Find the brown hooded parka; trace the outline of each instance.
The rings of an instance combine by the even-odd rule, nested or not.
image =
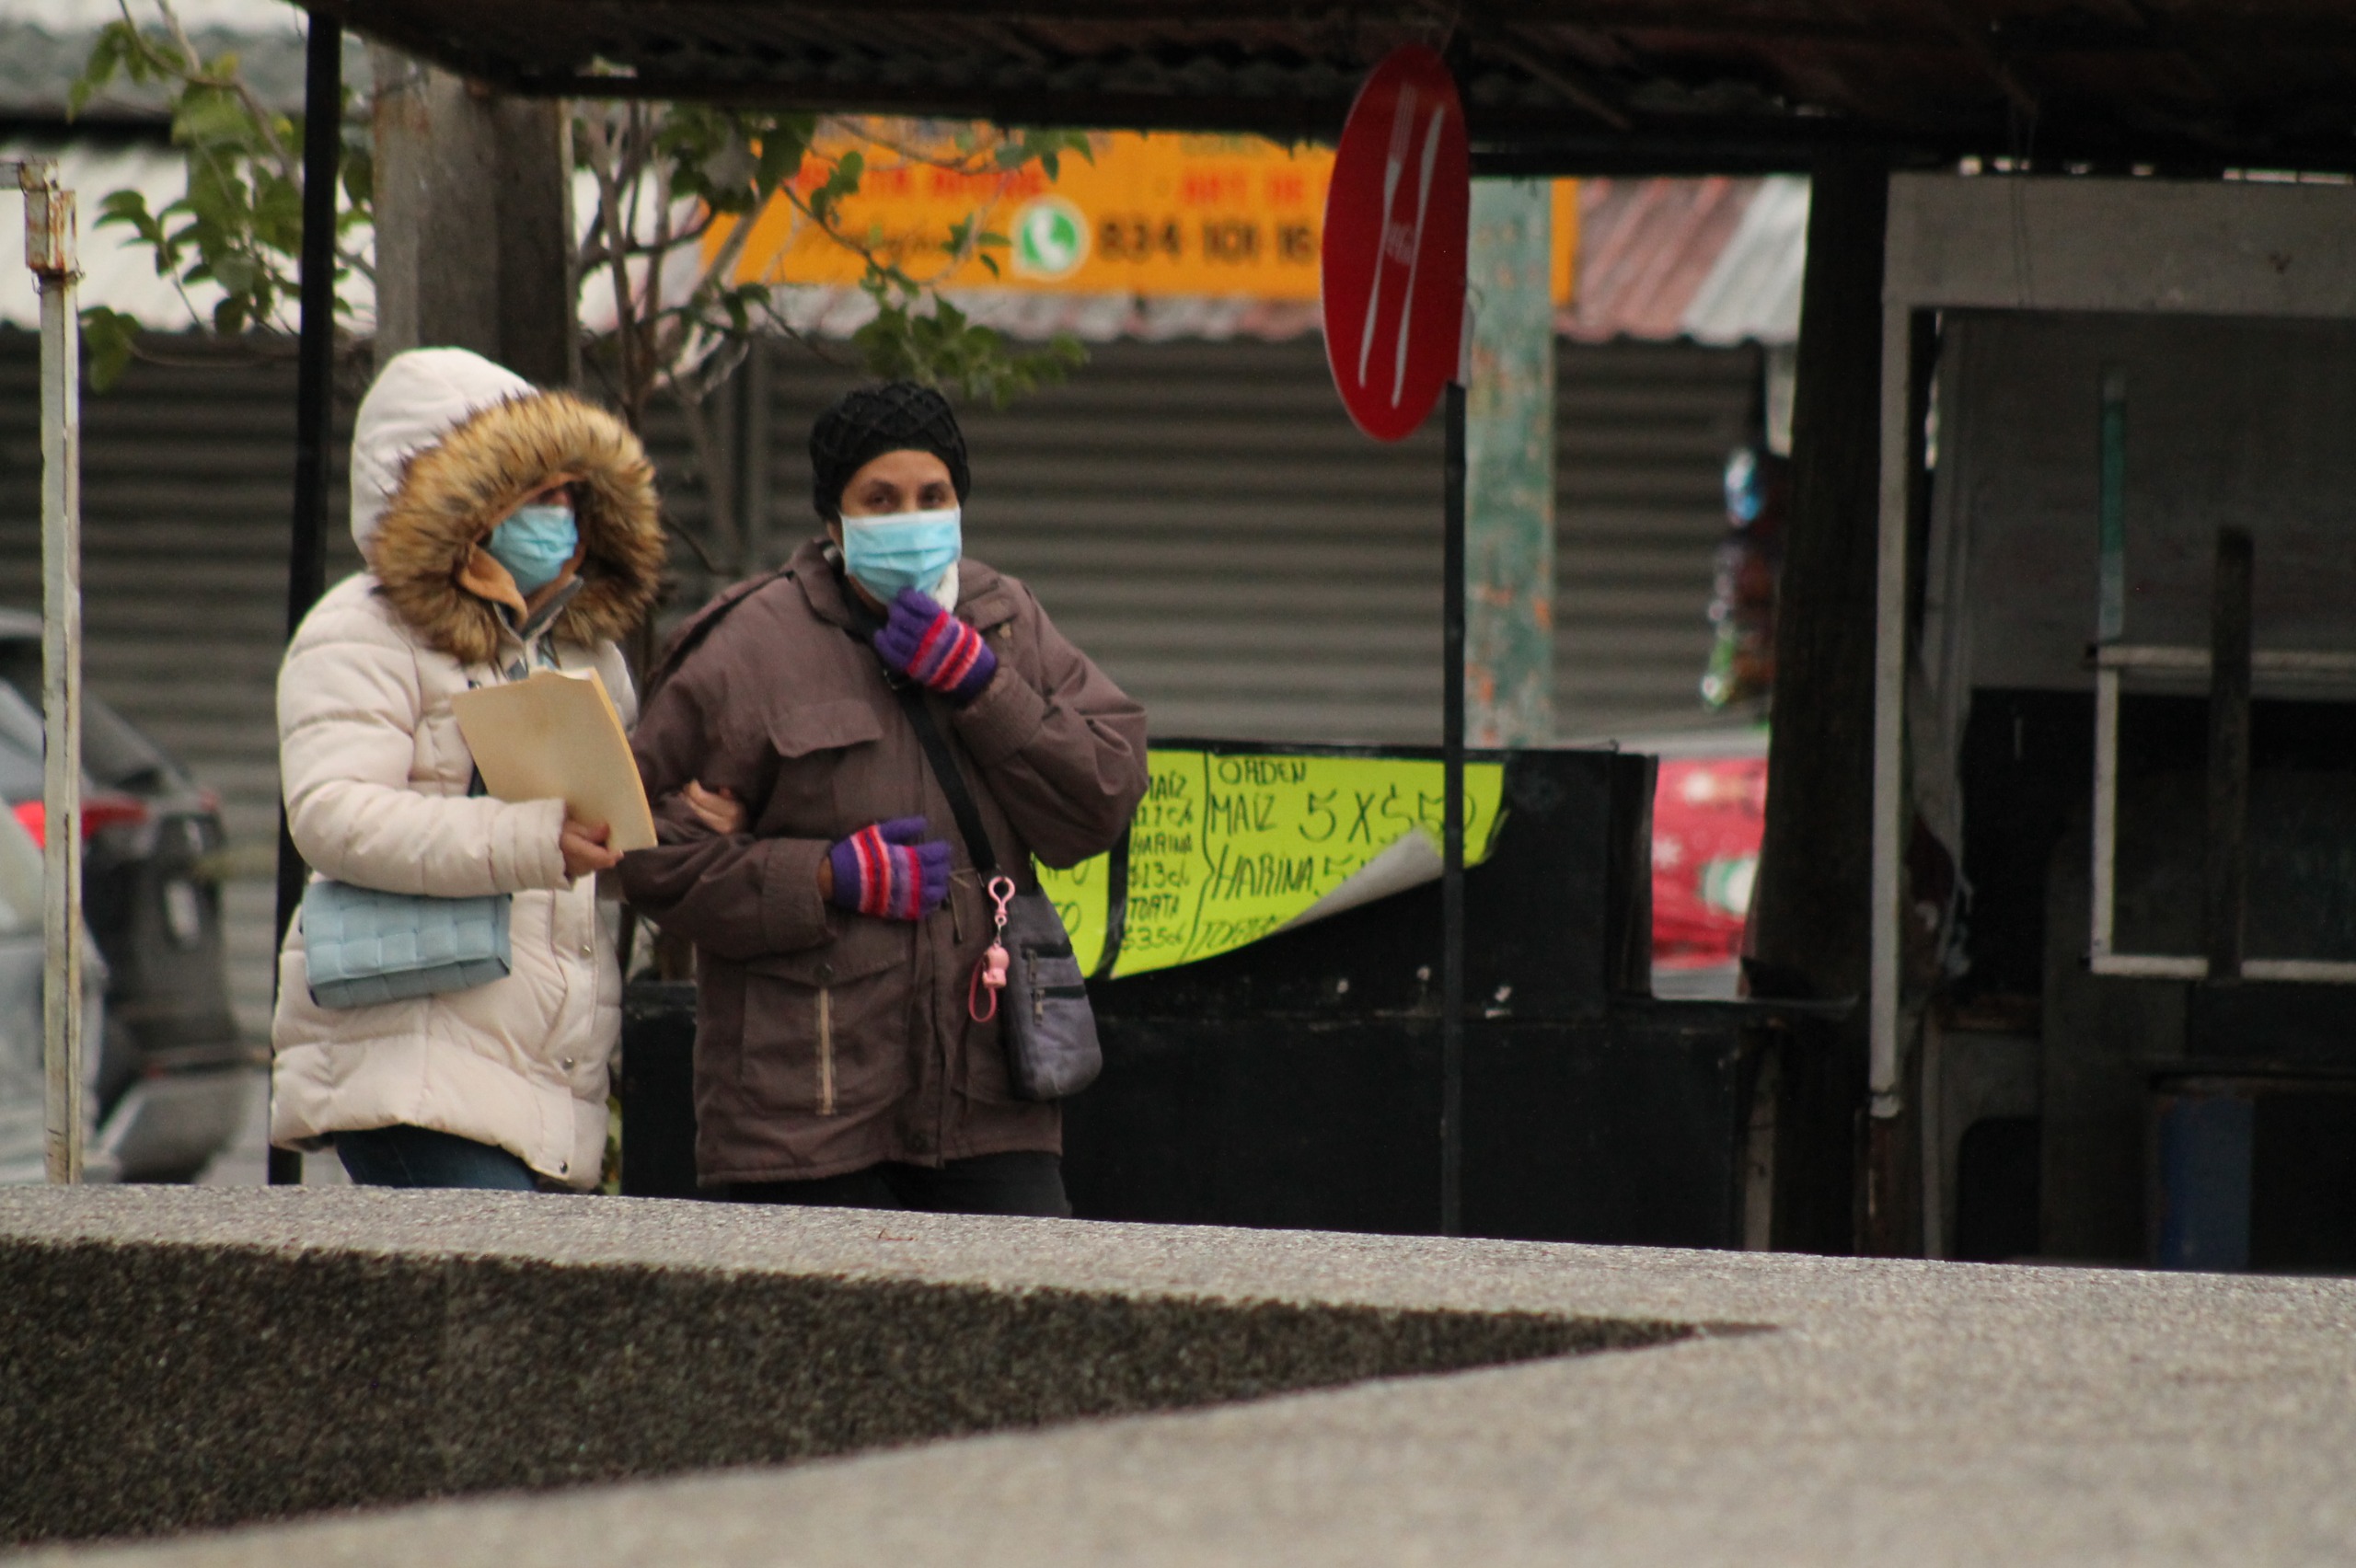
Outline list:
[[[876,652],[860,637],[835,553],[820,539],[804,546],[782,573],[717,600],[680,630],[633,738],[663,844],[626,857],[620,871],[631,903],[696,945],[700,986],[695,1066],[699,1180],[706,1185],[819,1178],[893,1160],[924,1165],[1001,1151],[1060,1151],[1058,1106],[1018,1101],[1011,1091],[998,1025],[968,1017],[968,980],[991,939],[985,898],[946,799]],[[974,795],[999,863],[1031,883],[1031,858],[1068,867],[1112,847],[1147,786],[1144,711],[1059,633],[1022,582],[966,559],[956,613],[986,636],[999,663],[996,678],[963,709],[927,698]],[[954,851],[952,893],[941,909],[916,924],[849,914],[821,900],[816,873],[831,845],[872,822],[921,814]],[[732,791],[747,807],[749,832],[723,837],[700,825],[677,796],[688,780]]]

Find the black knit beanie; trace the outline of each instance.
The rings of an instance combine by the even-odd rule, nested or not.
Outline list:
[[[922,450],[941,458],[961,503],[969,492],[970,479],[965,445],[953,410],[938,390],[904,380],[845,393],[817,417],[810,437],[814,503],[821,518],[831,523],[838,518],[841,494],[857,471],[878,455],[896,450]]]

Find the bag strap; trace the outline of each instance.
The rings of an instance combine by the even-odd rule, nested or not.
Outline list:
[[[944,736],[934,720],[920,686],[887,666],[883,673],[913,728],[930,765],[947,799],[974,868],[986,881],[999,869],[977,807]],[[845,586],[844,601],[851,625],[845,628],[848,635],[872,651],[873,640],[884,625]]]
[[[911,681],[894,680],[895,691],[943,790],[975,868],[986,880],[999,871],[997,861],[978,809],[952,753],[925,700],[922,688]]]
[[[641,698],[641,710],[692,652],[696,651],[725,617],[753,594],[777,581],[793,575],[793,565],[789,564],[738,582],[721,592],[696,612],[676,631],[650,671]]]

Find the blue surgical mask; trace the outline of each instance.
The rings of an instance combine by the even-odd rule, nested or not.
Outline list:
[[[506,568],[520,592],[528,595],[554,582],[574,557],[580,542],[573,510],[566,504],[536,504],[522,506],[494,528],[485,545],[486,551]]]
[[[905,589],[915,588],[938,597],[937,590],[962,555],[961,509],[954,508],[842,518],[844,561],[848,573],[880,600],[890,603]]]

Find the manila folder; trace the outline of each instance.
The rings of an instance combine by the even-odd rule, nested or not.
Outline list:
[[[490,795],[510,801],[561,798],[573,820],[609,826],[609,847],[624,851],[654,847],[657,839],[640,774],[618,712],[595,670],[572,673],[542,670],[520,681],[470,689],[451,698],[456,719]]]

